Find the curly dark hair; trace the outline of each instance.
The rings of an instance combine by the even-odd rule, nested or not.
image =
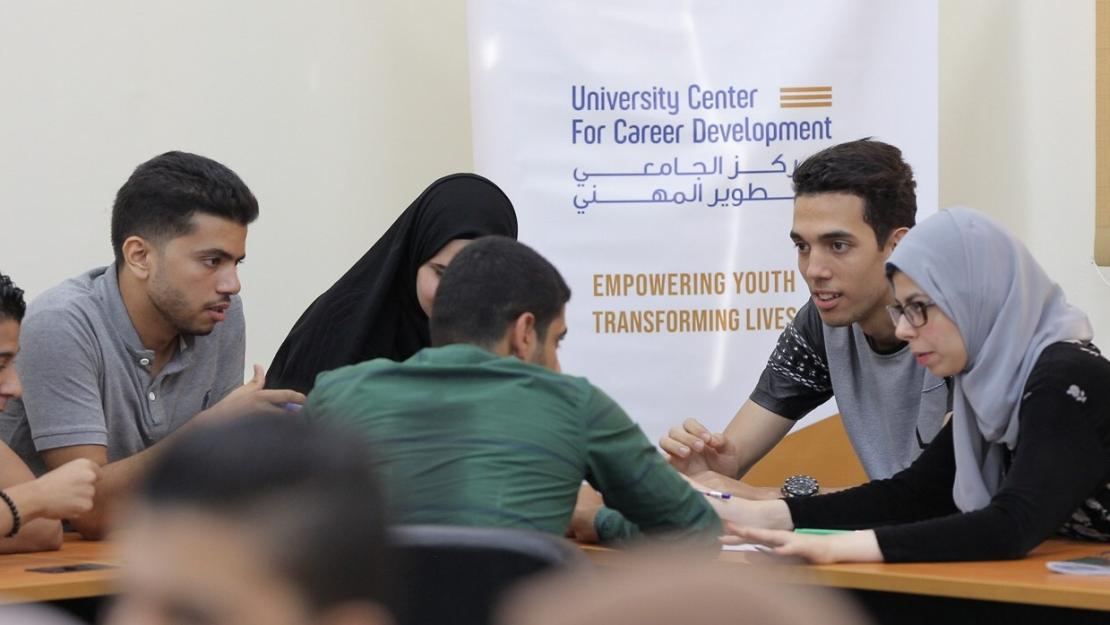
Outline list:
[[[894,229],[915,226],[916,196],[912,168],[903,159],[901,150],[894,146],[869,138],[865,138],[829,147],[807,158],[793,173],[794,192],[797,196],[841,192],[859,196],[864,202],[864,220],[874,230],[879,248],[883,247]]]
[[[15,285],[10,277],[0,272],[0,320],[11,319],[21,323],[26,310],[26,306],[23,295],[24,291]]]

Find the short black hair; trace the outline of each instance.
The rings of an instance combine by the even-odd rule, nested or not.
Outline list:
[[[214,160],[186,152],[172,151],[153,158],[138,166],[118,192],[113,207],[111,223],[111,238],[117,266],[122,265],[122,244],[130,236],[139,236],[158,242],[191,232],[193,215],[198,212],[223,218],[246,226],[257,218],[259,210],[256,198],[235,172]]]
[[[562,311],[571,294],[570,289],[556,268],[542,256],[529,247],[513,239],[500,236],[488,236],[477,239],[465,247],[449,264],[437,289],[430,320],[431,345],[438,346],[456,343],[468,343],[486,347],[494,345],[504,338],[508,328],[520,315],[530,311],[535,317],[535,325],[540,341],[544,340],[551,324]]]
[[[0,320],[13,320],[21,323],[26,310],[26,306],[24,298],[24,291],[15,285],[11,278],[7,275],[0,273]]]
[[[917,208],[914,177],[911,166],[904,161],[901,150],[894,146],[868,138],[831,146],[811,156],[795,169],[792,178],[796,196],[841,192],[859,196],[864,202],[864,220],[873,229],[880,249],[884,246],[893,231],[903,227],[914,227]]]
[[[170,444],[167,450],[155,460],[137,492],[137,502],[154,510],[189,509],[242,523],[263,538],[276,567],[301,592],[308,605],[318,613],[349,601],[368,601],[384,604],[388,600],[384,496],[373,468],[374,457],[364,439],[336,429],[287,416],[249,415],[221,424],[200,427]]]

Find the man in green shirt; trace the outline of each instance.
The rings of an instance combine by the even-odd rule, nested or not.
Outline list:
[[[565,534],[583,478],[602,493],[608,506],[595,516],[592,525],[601,543],[618,542],[643,534],[714,541],[721,523],[702,495],[691,488],[665,461],[640,430],[614,401],[585,379],[561,374],[557,356],[557,346],[566,333],[565,306],[571,294],[559,272],[544,258],[523,244],[503,237],[486,237],[469,244],[452,262],[439,285],[430,320],[432,345],[402,363],[380,358],[320,375],[305,407],[306,415],[349,425],[374,443],[397,522],[515,527]]]

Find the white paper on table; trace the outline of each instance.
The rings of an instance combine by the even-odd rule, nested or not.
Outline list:
[[[729,545],[722,545],[722,551],[750,551],[763,552],[769,549],[764,545],[752,543],[743,543],[745,544]]]
[[[1110,558],[1096,556],[1065,561],[1050,561],[1046,563],[1046,567],[1050,570],[1057,573],[1076,575],[1095,576],[1103,576],[1110,575]]]

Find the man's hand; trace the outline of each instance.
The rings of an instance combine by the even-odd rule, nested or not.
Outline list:
[[[753,486],[738,480],[730,478],[710,470],[689,476],[696,488],[701,485],[704,489],[731,493],[732,495],[751,500],[769,500],[782,498],[779,488]]]
[[[740,470],[738,452],[735,445],[722,434],[711,432],[695,419],[686,419],[681,427],[672,428],[666,437],[660,440],[660,447],[666,452],[673,467],[680,472],[692,476],[710,471],[727,476],[737,476]]]
[[[13,497],[25,520],[36,518],[64,519],[78,516],[92,510],[95,491],[95,483],[99,477],[101,470],[98,464],[89,459],[81,458],[69,462],[31,482],[27,482],[10,488],[8,492]]]
[[[587,483],[583,483],[580,488],[577,500],[567,535],[579,542],[586,543],[597,543],[599,539],[594,524],[598,512],[605,505],[602,496]]]
[[[246,414],[269,413],[280,414],[286,411],[286,404],[302,405],[305,401],[305,395],[291,390],[264,390],[265,380],[264,368],[260,365],[254,364],[254,378],[232,392],[212,407],[198,414],[191,422],[198,423],[220,422]]]
[[[784,501],[780,499],[769,501],[756,501],[735,497],[727,500],[723,500],[713,497],[708,497],[707,501],[722,520],[731,523],[737,527],[791,530],[794,526],[789,509]]]

